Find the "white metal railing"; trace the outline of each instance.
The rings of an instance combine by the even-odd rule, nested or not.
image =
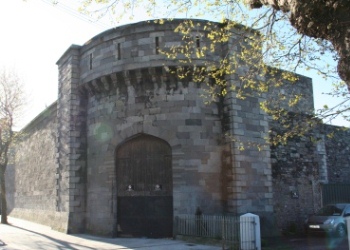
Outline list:
[[[242,216],[211,215],[179,215],[175,217],[175,234],[178,235],[199,237],[216,239],[222,241],[223,246],[227,246],[232,249],[251,250],[261,250],[260,243],[260,229],[259,216],[251,214],[247,214]]]

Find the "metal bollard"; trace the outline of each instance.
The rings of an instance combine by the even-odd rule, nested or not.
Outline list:
[[[240,242],[241,250],[261,250],[260,221],[259,216],[258,216],[254,214],[249,213],[242,215],[240,218],[240,238],[241,236]]]

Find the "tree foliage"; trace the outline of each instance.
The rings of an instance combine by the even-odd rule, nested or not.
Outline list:
[[[10,147],[19,134],[13,130],[16,120],[20,117],[22,109],[25,103],[24,99],[24,95],[22,83],[17,75],[14,71],[6,71],[4,68],[0,73],[0,182],[1,204],[1,223],[7,224],[7,207],[6,196],[5,173],[10,160]]]
[[[81,11],[89,14],[96,15],[100,18],[108,14],[119,21],[126,17],[131,19],[142,10],[151,18],[157,18],[155,22],[162,23],[171,18],[180,17],[186,19],[175,30],[183,35],[183,45],[170,48],[163,48],[162,53],[172,60],[177,60],[183,67],[178,68],[176,73],[182,78],[191,73],[196,81],[206,83],[209,87],[207,100],[211,101],[230,92],[243,99],[254,93],[263,96],[272,92],[277,94],[261,103],[261,108],[267,112],[273,120],[278,121],[286,129],[282,134],[275,134],[275,143],[284,142],[290,137],[302,135],[317,125],[323,120],[330,121],[340,115],[350,122],[350,95],[346,85],[349,81],[347,74],[349,68],[348,49],[349,34],[346,28],[349,1],[321,0],[304,1],[292,0],[204,0],[82,0]],[[296,71],[313,70],[328,80],[334,82],[334,91],[326,94],[336,96],[339,100],[339,104],[332,106],[325,105],[321,110],[306,110],[303,106],[303,98],[310,98],[298,90],[290,92],[288,96],[278,90],[292,85],[299,80]],[[205,28],[206,34],[197,34],[197,24],[193,19],[198,17],[220,22],[220,26],[208,22]],[[219,62],[210,59],[211,53],[227,42],[231,47]],[[226,75],[236,76],[237,80],[228,84]],[[197,40],[206,39],[204,46],[197,47]],[[188,71],[187,65],[194,65],[196,70]],[[240,48],[234,53],[229,52],[234,48]],[[297,119],[293,114],[302,113]],[[340,81],[338,71],[341,77],[345,81]],[[318,89],[323,87],[315,85]],[[297,127],[295,120],[299,121]]]
[[[260,8],[264,5],[270,6],[275,10],[287,13],[291,24],[296,28],[299,33],[312,37],[326,40],[332,43],[339,56],[338,63],[338,71],[341,78],[347,83],[350,92],[350,32],[349,28],[350,22],[349,14],[350,12],[350,1],[346,0],[312,0],[308,1],[296,0],[248,0],[247,3],[253,8]]]

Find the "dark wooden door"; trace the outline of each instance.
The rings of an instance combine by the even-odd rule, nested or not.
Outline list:
[[[140,135],[124,143],[117,151],[116,161],[117,165],[118,211],[117,210],[118,236],[148,237],[155,238],[172,236],[173,210],[172,183],[171,149],[168,143],[156,137],[145,135]]]

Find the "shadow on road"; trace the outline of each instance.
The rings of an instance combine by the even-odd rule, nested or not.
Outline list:
[[[69,235],[52,230],[50,227],[14,218],[11,218],[10,225],[6,225],[0,224],[0,237],[4,244],[7,250],[13,249],[30,250],[34,249],[43,250],[90,250],[94,249],[105,250],[127,249],[160,250],[214,250],[222,249],[217,246],[197,244],[189,244],[186,242],[170,239],[129,238],[108,238],[83,234]],[[0,245],[0,249],[3,249]]]
[[[326,236],[322,237],[318,236],[310,236],[308,237],[282,237],[266,239],[265,243],[262,249],[265,250],[349,250],[348,242],[347,238],[328,237]]]
[[[21,227],[9,223],[6,226],[12,227],[18,230],[20,230],[26,232],[32,237],[41,237],[47,239],[47,241],[39,241],[31,244],[35,244],[38,245],[34,248],[37,249],[41,249],[45,250],[46,249],[45,244],[46,246],[45,242],[51,241],[50,245],[55,245],[55,249],[62,250],[72,249],[73,250],[77,250],[81,249],[81,248],[94,250],[96,248],[93,248],[85,246],[75,243],[68,242],[64,240],[60,240],[50,236],[46,234],[40,233],[40,232]],[[0,240],[0,246],[6,246],[6,242],[4,242]]]

